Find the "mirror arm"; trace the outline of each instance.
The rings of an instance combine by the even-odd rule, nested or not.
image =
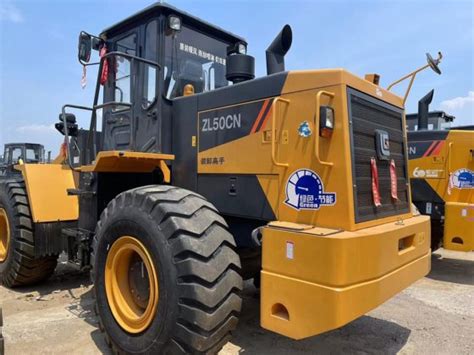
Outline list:
[[[417,74],[430,66],[431,65],[427,64],[426,65],[408,74],[403,77],[392,83],[387,87],[387,91],[390,91],[393,87],[409,78],[411,78],[408,86],[405,92],[403,100],[403,105],[405,105],[407,99],[412,87],[415,78]]]
[[[396,85],[400,83],[410,77],[415,76],[416,76],[417,73],[429,67],[429,64],[426,64],[426,65],[408,74],[403,77],[392,83],[387,87],[387,91],[389,91]]]
[[[410,92],[414,81],[417,73],[415,71],[411,77],[411,79],[405,93],[403,101],[403,105],[405,105],[407,98]]]
[[[418,73],[430,67],[438,74],[442,74],[438,67],[438,65],[443,57],[442,53],[438,51],[438,59],[433,59],[428,52],[426,55],[429,63],[397,80],[389,85],[386,90],[389,91],[396,85],[400,83],[409,78],[411,78],[403,99],[403,105],[406,101],[412,87],[412,85],[417,74]]]

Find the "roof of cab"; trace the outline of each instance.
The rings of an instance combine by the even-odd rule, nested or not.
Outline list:
[[[246,43],[245,39],[210,23],[188,13],[166,3],[155,3],[142,10],[111,26],[103,30],[101,34],[106,36],[115,32],[119,32],[123,27],[132,23],[141,18],[156,12],[159,13],[159,12],[167,14],[176,14],[182,17],[185,22],[193,26],[215,35],[218,37],[231,42],[236,42],[240,41]]]
[[[20,143],[15,142],[11,143],[5,143],[5,146],[9,146],[7,147],[14,146],[28,146],[45,147],[41,144],[35,143],[22,142]]]

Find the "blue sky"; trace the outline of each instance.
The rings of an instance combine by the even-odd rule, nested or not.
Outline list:
[[[360,76],[373,72],[381,74],[381,85],[386,86],[409,71],[425,63],[425,51],[434,54],[440,49],[445,57],[441,65],[443,74],[439,76],[428,70],[419,75],[407,103],[407,112],[416,112],[418,99],[434,87],[435,95],[431,108],[444,110],[456,116],[458,124],[474,124],[474,1],[273,1],[227,1],[201,0],[197,1],[169,1],[174,5],[244,37],[249,43],[249,54],[256,56],[257,76],[265,75],[265,49],[282,26],[287,23],[293,27],[293,45],[288,54],[286,63],[289,70],[343,67]],[[80,86],[82,69],[77,60],[77,35],[82,30],[98,34],[101,30],[149,5],[153,1],[98,1],[74,0],[62,1],[34,0],[22,1],[0,0],[0,146],[10,141],[28,141],[44,143],[47,149],[56,153],[62,138],[52,127],[64,103],[92,104],[95,73],[88,71],[88,87],[84,90]],[[83,116],[78,118],[83,126],[87,126],[89,117]]]

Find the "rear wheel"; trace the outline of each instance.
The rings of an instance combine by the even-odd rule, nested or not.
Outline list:
[[[102,329],[114,351],[137,354],[150,353],[217,353],[229,339],[232,331],[236,327],[241,306],[239,292],[242,288],[242,279],[240,275],[240,260],[235,251],[235,241],[227,229],[226,223],[211,204],[199,195],[183,189],[167,186],[147,186],[124,192],[111,202],[101,216],[94,239],[92,259],[96,301]]]
[[[34,284],[47,278],[53,273],[57,263],[57,255],[37,257],[35,251],[34,224],[32,220],[25,186],[22,181],[14,180],[4,180],[0,182],[0,281],[4,286],[11,287]]]

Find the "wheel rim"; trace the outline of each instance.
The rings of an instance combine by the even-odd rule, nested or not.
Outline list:
[[[3,208],[0,208],[0,263],[3,263],[6,259],[8,254],[8,250],[10,242],[10,230],[8,218],[6,212]]]
[[[140,241],[133,237],[129,236],[123,236],[116,240],[111,247],[107,256],[105,274],[105,284],[107,300],[112,313],[116,321],[125,331],[135,334],[140,333],[147,329],[154,318],[159,298],[158,280],[156,270],[151,258],[146,248]]]

